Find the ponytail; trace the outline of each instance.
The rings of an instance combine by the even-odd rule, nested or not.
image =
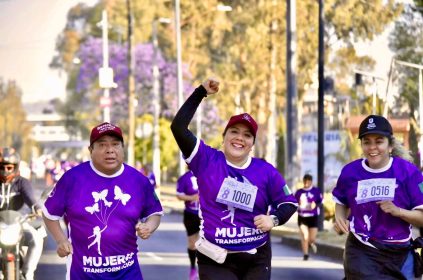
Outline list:
[[[407,149],[402,145],[402,143],[395,138],[394,137],[390,137],[389,140],[390,145],[392,146],[392,150],[391,155],[394,156],[400,157],[408,161],[412,162],[414,161],[412,156],[409,150],[405,150]]]

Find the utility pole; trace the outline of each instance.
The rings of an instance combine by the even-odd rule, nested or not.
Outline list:
[[[182,64],[181,38],[180,15],[180,0],[175,0],[175,14],[176,46],[177,68],[177,82],[178,104],[178,108],[182,107],[183,101],[183,87]],[[185,162],[180,151],[179,162],[179,175],[182,176],[185,171]]]
[[[269,67],[270,71],[269,80],[269,98],[268,107],[270,112],[267,127],[268,131],[267,135],[266,152],[266,160],[274,166],[276,167],[277,163],[276,161],[277,149],[276,120],[277,116],[276,95],[276,82],[275,73],[277,57],[277,49],[275,46],[275,38],[278,25],[277,19],[275,15],[277,2],[276,0],[272,0],[272,18],[269,29],[270,53],[270,60]]]
[[[158,20],[154,20],[152,25],[153,49],[153,110],[154,114],[153,129],[153,173],[155,174],[157,186],[161,186],[160,177],[161,179],[160,160],[160,144],[159,121],[160,104],[159,87],[159,71],[157,58],[158,54],[158,49],[157,28]]]
[[[287,153],[286,169],[285,173],[288,179],[290,187],[294,182],[296,171],[294,158],[297,153],[297,145],[296,140],[298,136],[297,113],[297,97],[296,74],[296,4],[296,0],[287,0],[287,12],[286,17],[287,25],[287,68],[286,72],[287,84],[287,93],[286,97],[287,111],[286,121],[287,121],[287,136],[286,155]]]
[[[318,79],[319,83],[318,92],[318,162],[317,170],[318,176],[318,187],[322,194],[324,194],[324,132],[325,134],[324,127],[324,74],[324,17],[323,0],[319,0],[319,18],[318,23],[319,27],[318,38]],[[319,231],[323,230],[324,212],[324,208],[320,206],[320,213],[318,221],[318,227]]]
[[[99,85],[103,90],[103,96],[100,100],[100,105],[103,109],[103,122],[110,122],[110,108],[111,104],[110,95],[110,88],[115,88],[117,85],[113,81],[113,69],[109,67],[109,60],[108,37],[108,24],[107,11],[103,9],[102,14],[102,19],[99,24],[102,28],[102,40],[103,62],[103,66],[99,70]]]
[[[128,119],[129,123],[128,142],[128,164],[134,167],[135,157],[135,150],[134,152],[135,140],[135,87],[134,72],[135,64],[133,48],[134,41],[133,34],[133,14],[131,4],[131,0],[126,0],[127,7],[128,35],[128,51],[127,55],[128,71],[128,108],[128,113],[129,117]]]

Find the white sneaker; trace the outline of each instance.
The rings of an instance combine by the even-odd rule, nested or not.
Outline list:
[[[315,243],[311,243],[310,246],[311,249],[314,254],[318,253],[317,252],[317,245],[316,247]]]

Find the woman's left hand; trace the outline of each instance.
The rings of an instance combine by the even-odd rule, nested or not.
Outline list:
[[[376,202],[379,206],[383,212],[391,214],[392,216],[399,217],[401,214],[401,208],[397,207],[391,200],[386,200],[382,201],[378,201]]]
[[[262,214],[254,217],[254,223],[257,229],[261,230],[264,232],[270,231],[273,227],[273,221],[271,217],[271,216]]]

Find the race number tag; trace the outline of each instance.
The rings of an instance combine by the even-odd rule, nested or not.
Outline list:
[[[372,201],[393,200],[395,195],[396,180],[392,178],[380,178],[376,179],[371,179],[359,181],[358,183],[356,200],[357,204],[360,204]]]
[[[219,191],[216,201],[221,203],[251,212],[253,211],[254,203],[256,199],[257,193],[258,188],[248,183],[238,182],[236,179],[228,177],[230,178],[225,178]]]

